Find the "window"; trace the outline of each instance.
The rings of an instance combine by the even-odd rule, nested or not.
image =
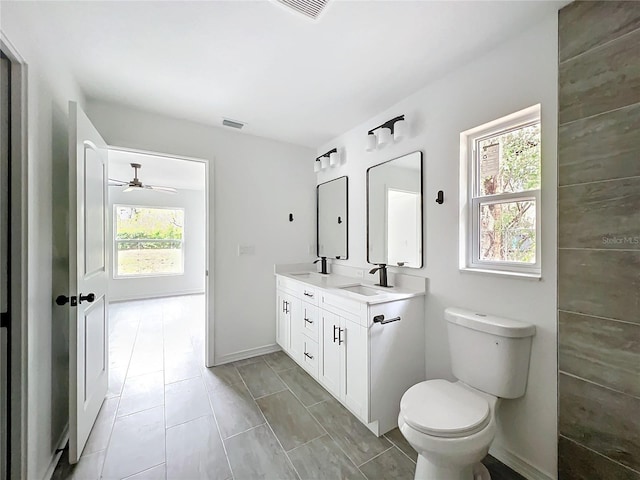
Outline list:
[[[181,275],[184,271],[183,238],[184,234],[184,210],[176,208],[158,208],[134,206],[114,205],[114,223],[115,253],[114,257],[115,277],[155,276],[162,275]]]
[[[541,161],[540,114],[537,106],[472,130],[462,134],[465,167],[463,171],[466,178],[467,208],[461,231],[465,232],[466,253],[462,267],[466,269],[486,270],[540,276],[540,193]]]

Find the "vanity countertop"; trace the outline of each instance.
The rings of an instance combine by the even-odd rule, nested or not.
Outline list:
[[[276,274],[311,286],[321,288],[328,293],[350,299],[370,305],[374,304],[385,303],[425,295],[425,291],[416,290],[408,288],[396,287],[381,287],[373,284],[365,283],[362,279],[336,274],[328,274],[324,275],[317,272],[308,272],[297,271],[293,272],[278,272]]]

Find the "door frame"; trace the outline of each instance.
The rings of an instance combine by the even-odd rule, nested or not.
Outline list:
[[[215,332],[214,297],[212,293],[214,289],[214,234],[212,230],[214,226],[214,196],[210,190],[214,182],[214,175],[213,160],[151,151],[111,145],[107,145],[107,150],[112,150],[166,158],[199,163],[203,164],[205,169],[205,263],[206,267],[205,274],[205,367],[211,367],[215,366],[214,346]],[[106,212],[112,216],[108,218],[113,218],[112,212]],[[110,233],[113,238],[113,226]]]
[[[10,97],[11,114],[10,177],[11,193],[10,197],[12,228],[9,241],[10,255],[10,281],[11,289],[9,303],[11,313],[9,339],[9,376],[8,394],[9,400],[8,437],[10,448],[7,460],[10,479],[18,479],[27,478],[27,328],[27,219],[28,215],[27,192],[27,168],[28,160],[27,137],[28,127],[27,119],[28,65],[4,33],[0,30],[0,48],[11,62]]]

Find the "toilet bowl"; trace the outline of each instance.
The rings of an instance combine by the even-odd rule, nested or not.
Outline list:
[[[496,431],[495,420],[495,410],[499,402],[498,398],[475,390],[461,382],[452,383],[445,380],[431,380],[413,386],[402,397],[398,425],[401,432],[419,455],[416,469],[415,478],[423,480],[490,480],[488,473],[479,462],[486,456]]]
[[[429,380],[416,384],[407,390],[401,399],[398,425],[402,434],[418,453],[418,458],[415,475],[415,480],[490,480],[489,472],[480,462],[487,454],[496,432],[496,414],[501,399],[518,398],[525,394],[532,338],[535,333],[535,326],[513,320],[496,317],[456,308],[449,308],[444,311],[447,323],[453,375],[459,380],[455,383],[442,379]]]

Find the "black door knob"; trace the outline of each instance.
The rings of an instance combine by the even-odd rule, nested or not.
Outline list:
[[[90,293],[86,295],[83,295],[82,292],[79,296],[79,300],[78,303],[80,304],[84,301],[86,301],[90,303],[94,302],[95,298],[95,294],[94,293]]]
[[[70,303],[70,306],[76,306],[77,304],[77,298],[78,297],[74,296],[69,297],[64,295],[58,295],[60,296],[56,297],[55,302],[57,305],[62,306],[66,304],[66,303]]]

